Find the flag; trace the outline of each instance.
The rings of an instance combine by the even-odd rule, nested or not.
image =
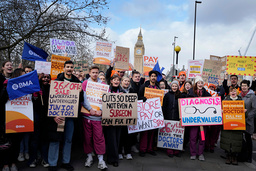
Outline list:
[[[46,59],[48,56],[48,55],[44,50],[30,44],[26,42],[24,42],[24,46],[22,55],[22,59],[23,59],[31,61],[46,61]]]
[[[157,71],[159,74],[157,76],[157,81],[159,82],[162,78],[162,73],[165,68],[163,67],[160,69],[158,62],[158,60],[153,69],[153,71]]]
[[[21,76],[11,79],[8,80],[7,87],[7,92],[9,96],[9,99],[12,100],[23,96],[29,94],[40,91],[39,78],[38,80],[37,71],[35,70],[31,72]]]

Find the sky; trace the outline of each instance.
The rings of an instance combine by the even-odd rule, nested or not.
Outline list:
[[[110,0],[109,9],[103,10],[103,14],[111,18],[106,27],[108,37],[110,41],[114,41],[116,46],[130,47],[130,61],[133,65],[134,57],[134,48],[140,28],[141,27],[145,49],[145,55],[158,57],[160,66],[165,68],[164,73],[167,73],[173,62],[173,48],[174,36],[177,36],[176,43],[181,49],[178,62],[181,69],[184,64],[187,69],[187,62],[193,58],[194,15],[195,11],[195,0]],[[197,4],[196,43],[195,59],[209,59],[211,55],[221,56],[230,55],[239,55],[238,49],[243,56],[256,27],[256,13],[255,9],[256,5],[256,0],[201,0],[202,4]],[[256,56],[256,34],[247,52],[246,56]]]

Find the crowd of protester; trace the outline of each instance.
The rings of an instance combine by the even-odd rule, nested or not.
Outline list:
[[[93,109],[87,99],[86,93],[86,89],[88,81],[104,84],[109,84],[109,93],[136,93],[138,96],[138,100],[146,101],[147,99],[144,95],[145,88],[162,89],[168,90],[163,99],[163,104],[162,108],[164,119],[179,121],[180,117],[178,107],[178,99],[192,97],[207,97],[212,95],[205,89],[203,79],[198,76],[192,82],[186,78],[186,72],[180,72],[178,78],[169,83],[165,79],[165,74],[162,75],[162,80],[157,81],[157,76],[161,73],[153,70],[149,72],[148,79],[141,77],[141,73],[135,70],[129,76],[123,71],[115,71],[113,62],[106,72],[100,71],[98,66],[94,66],[90,67],[88,77],[81,71],[74,71],[74,65],[72,61],[66,61],[64,65],[64,72],[59,74],[56,80],[70,82],[75,82],[82,83],[82,88],[80,92],[79,104],[79,109],[83,106],[87,112],[79,112],[79,118],[47,117],[51,75],[42,73],[38,75],[41,91],[32,94],[34,121],[34,132],[26,133],[5,133],[5,105],[8,100],[8,94],[6,88],[9,79],[21,76],[34,70],[29,66],[13,70],[12,62],[7,61],[2,64],[2,71],[0,75],[0,141],[1,145],[0,152],[0,165],[3,171],[14,171],[18,170],[16,163],[27,160],[28,167],[33,168],[40,164],[52,171],[56,170],[60,167],[70,171],[75,169],[70,163],[71,159],[72,143],[74,131],[79,133],[79,137],[83,137],[83,150],[87,157],[84,165],[89,168],[94,164],[93,155],[97,156],[99,169],[106,169],[108,165],[119,166],[119,161],[125,158],[128,160],[133,160],[132,151],[139,153],[139,156],[144,157],[148,154],[156,157],[156,129],[145,131],[138,133],[128,134],[127,126],[101,126],[102,111]],[[216,91],[218,96],[223,100],[244,100],[245,105],[246,131],[230,130],[223,130],[222,125],[208,126],[203,126],[205,137],[205,141],[202,140],[199,126],[193,126],[185,127],[184,144],[183,142],[184,150],[189,144],[190,157],[191,161],[196,159],[205,161],[204,152],[209,152],[214,153],[215,146],[220,136],[220,146],[226,153],[226,164],[238,165],[238,161],[252,162],[252,138],[256,140],[254,122],[256,115],[255,78],[253,79],[251,88],[249,81],[243,80],[238,85],[238,75],[230,75],[231,86],[228,86],[228,75],[226,72],[223,83],[217,85],[209,84],[208,88],[213,91]],[[167,149],[167,154],[170,158],[177,157],[181,157],[182,151]],[[57,132],[58,124],[62,124],[65,120],[64,132]],[[61,147],[62,155],[58,155]],[[58,167],[58,159],[62,164]]]

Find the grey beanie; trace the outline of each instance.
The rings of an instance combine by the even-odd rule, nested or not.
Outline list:
[[[174,85],[172,84],[177,84],[178,88],[179,86],[179,82],[175,80],[171,82],[170,86]]]

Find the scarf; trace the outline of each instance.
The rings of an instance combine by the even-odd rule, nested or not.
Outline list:
[[[245,92],[241,91],[241,96],[244,97],[246,96],[249,91],[248,89],[248,91],[244,93]]]
[[[199,90],[198,88],[197,93],[198,97],[202,97],[203,91],[203,89]]]

